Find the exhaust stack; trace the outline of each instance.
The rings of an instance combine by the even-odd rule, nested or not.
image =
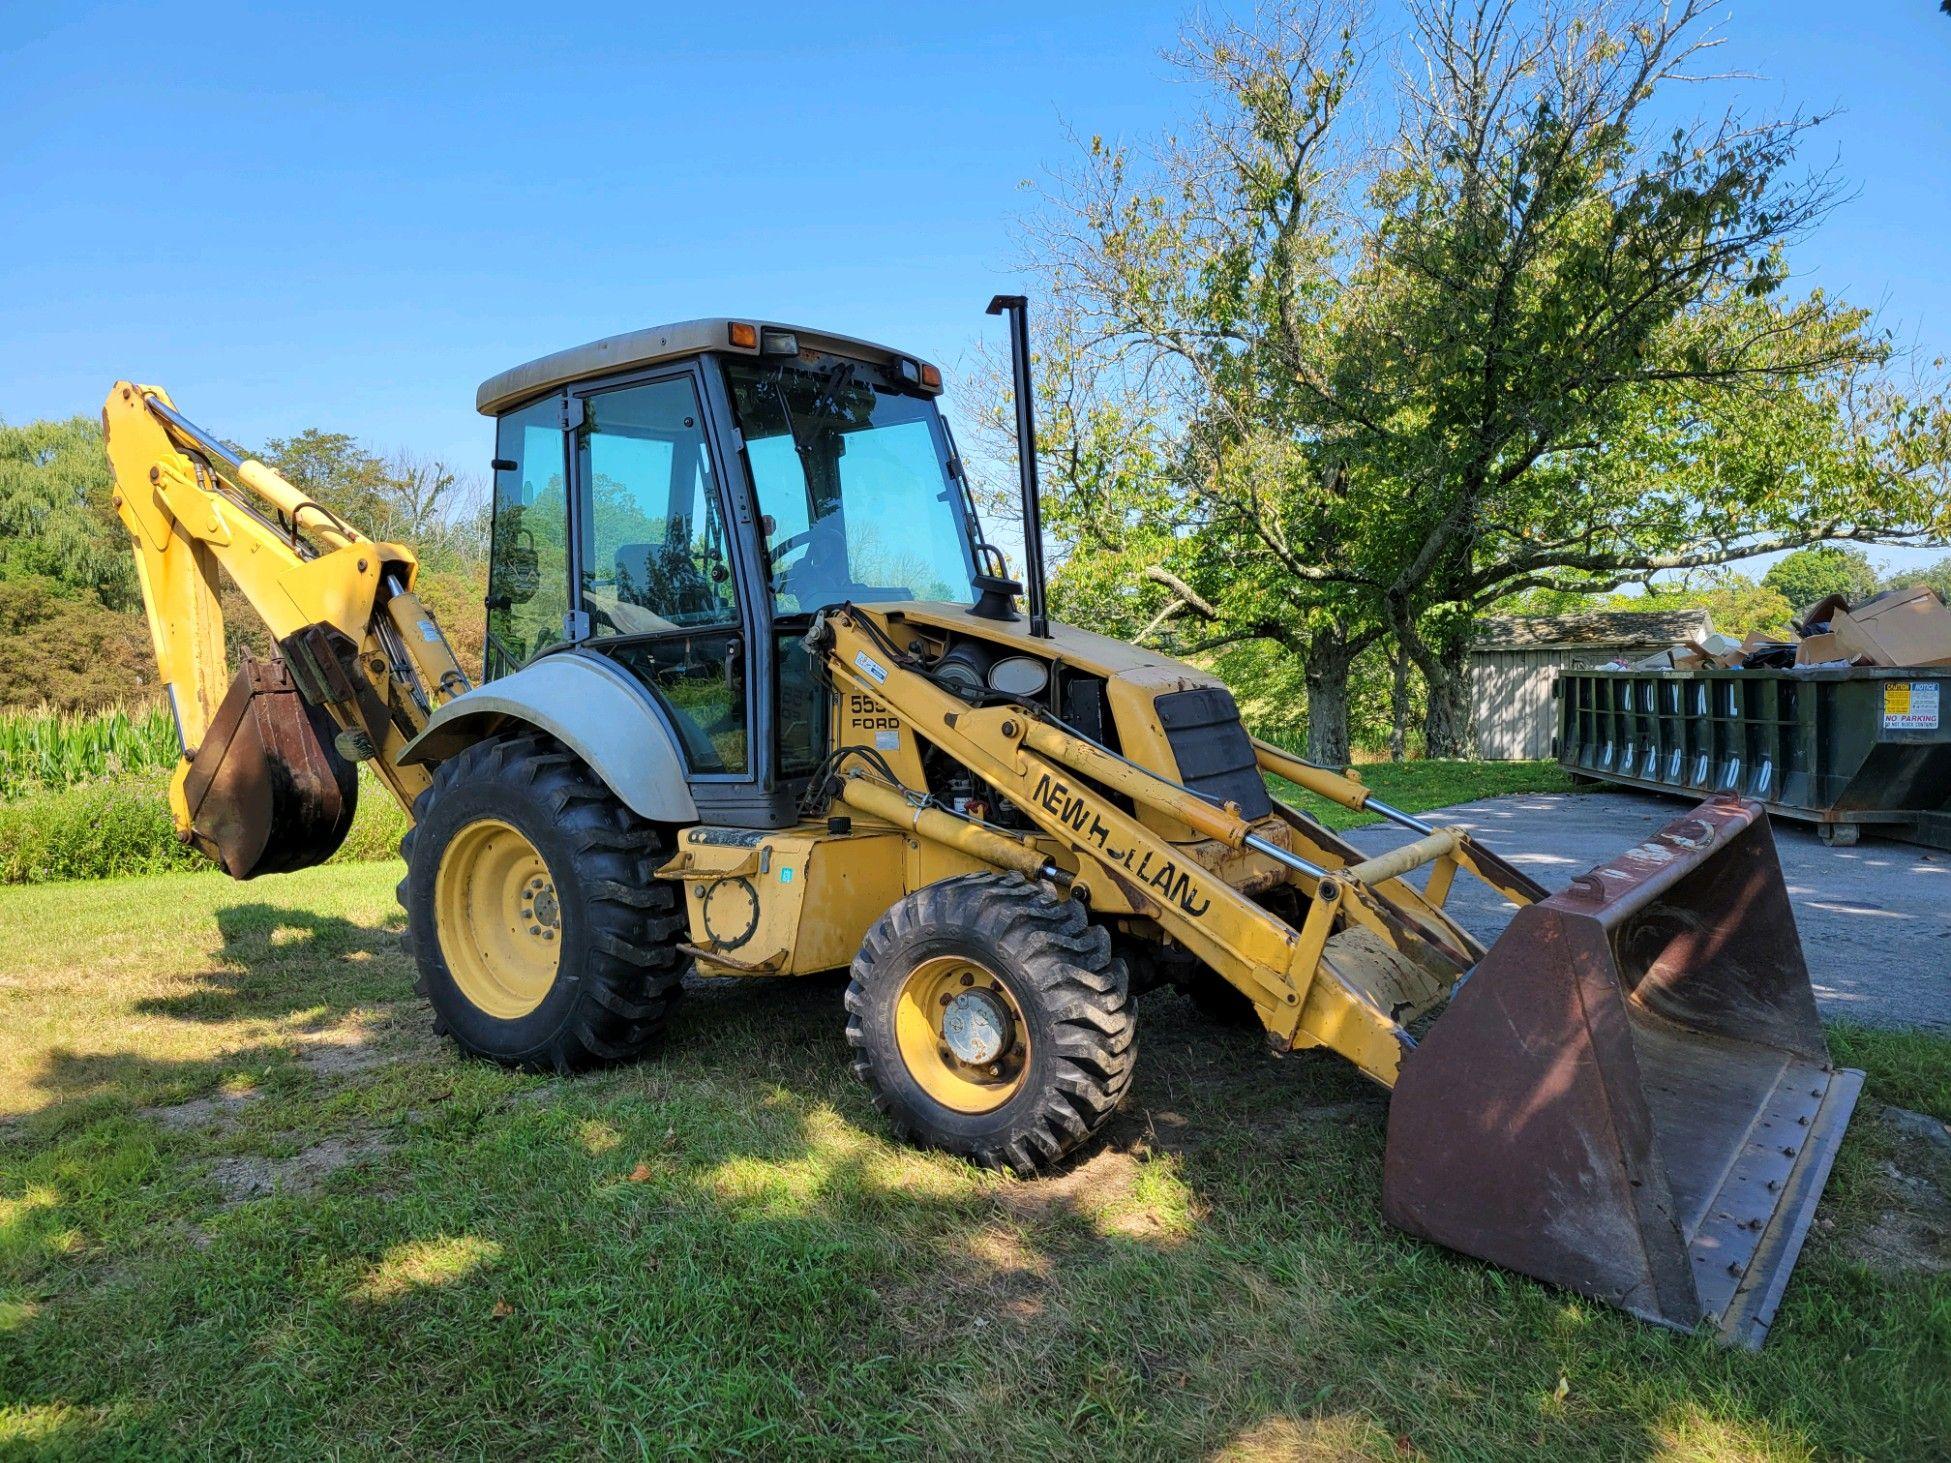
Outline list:
[[[992,298],[985,313],[1009,315],[1012,375],[1024,530],[1025,578],[1030,635],[1049,639],[1049,622],[1045,602],[1045,579],[1040,511],[1040,496],[1033,405],[1033,387],[1027,329],[1027,298],[1022,295],[998,295]]]

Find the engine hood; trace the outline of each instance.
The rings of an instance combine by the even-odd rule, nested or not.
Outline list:
[[[1224,684],[1210,673],[1166,655],[1053,620],[1049,639],[1030,636],[1027,620],[999,621],[977,616],[965,605],[941,602],[922,602],[893,606],[864,607],[885,618],[891,632],[903,623],[981,640],[1013,652],[1057,662],[1113,680],[1149,687],[1152,693]]]

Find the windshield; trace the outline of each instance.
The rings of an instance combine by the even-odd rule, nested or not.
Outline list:
[[[931,399],[897,391],[879,381],[878,368],[836,357],[804,355],[787,362],[727,361],[726,373],[755,491],[771,590],[778,613],[807,612],[846,601],[969,600],[973,568],[968,496],[949,471],[950,452],[942,422]]]

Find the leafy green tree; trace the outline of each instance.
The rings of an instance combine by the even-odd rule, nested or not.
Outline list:
[[[36,421],[17,428],[0,423],[0,580],[37,580],[36,602],[52,587],[56,594],[92,599],[111,609],[129,609],[140,601],[124,531],[112,507],[112,479],[98,420],[77,415],[65,421]]]
[[[1947,604],[1951,604],[1951,556],[1927,565],[1918,570],[1893,574],[1880,587],[1884,589],[1898,589],[1920,584],[1932,587]]]
[[[1051,399],[1111,413],[1128,439],[1137,410],[1163,409],[1143,436],[1149,469],[1135,481],[1100,450],[1100,422],[1081,418],[1046,442],[1046,476],[1117,538],[1118,598],[1137,614],[1199,624],[1206,637],[1276,639],[1309,657],[1310,751],[1326,758],[1345,748],[1346,677],[1359,654],[1386,636],[1426,682],[1425,748],[1455,755],[1469,745],[1467,653],[1474,618],[1509,595],[1539,589],[1606,592],[1628,582],[1826,540],[1940,541],[1948,530],[1944,410],[1881,375],[1888,349],[1865,315],[1820,295],[1787,296],[1782,248],[1819,222],[1836,195],[1831,179],[1795,169],[1796,148],[1817,119],[1720,118],[1672,129],[1668,99],[1694,77],[1712,36],[1713,0],[1465,5],[1416,0],[1401,49],[1383,57],[1354,9],[1293,4],[1262,12],[1252,26],[1197,29],[1179,58],[1202,89],[1198,115],[1147,151],[1092,140],[1032,223],[1036,259],[1059,302],[1041,341]],[[1173,503],[1163,534],[1133,526],[1163,501]]]
[[[1772,566],[1763,577],[1762,585],[1779,593],[1798,614],[1832,594],[1841,594],[1852,603],[1876,593],[1879,575],[1865,552],[1848,546],[1824,545],[1794,551]]]
[[[1534,590],[1500,603],[1498,613],[1548,616],[1607,611],[1654,612],[1705,609],[1717,631],[1739,637],[1752,632],[1779,637],[1790,633],[1796,607],[1777,590],[1731,569],[1708,569],[1649,583],[1641,593],[1590,594],[1553,589]]]
[[[347,434],[308,428],[293,436],[269,441],[259,456],[296,487],[364,533],[381,540],[405,543],[425,559],[451,561],[484,559],[487,548],[488,507],[485,483],[466,481],[440,461],[403,452],[384,459]]]

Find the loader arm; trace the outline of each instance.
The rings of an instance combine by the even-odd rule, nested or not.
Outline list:
[[[410,809],[430,773],[395,759],[437,706],[469,686],[442,632],[413,592],[419,562],[410,547],[371,540],[256,459],[242,456],[184,418],[161,388],[120,381],[108,396],[103,421],[117,512],[129,531],[151,636],[183,751],[168,794],[178,837],[208,853],[236,877],[304,866],[327,857],[343,836],[357,792],[352,765],[365,760],[396,799]],[[267,663],[249,657],[232,679],[227,663],[219,572],[235,585],[276,642],[277,654]]]
[[[867,612],[851,606],[828,615],[821,633],[833,636],[825,661],[843,687],[874,697],[1004,795],[1040,828],[1077,895],[1099,912],[1149,920],[1249,998],[1277,1051],[1327,1045],[1385,1087],[1393,1085],[1403,1051],[1412,1045],[1402,1019],[1438,1004],[1482,950],[1401,877],[1426,864],[1476,869],[1480,858],[1527,903],[1537,886],[1449,830],[1440,830],[1406,857],[1367,861],[1303,819],[1292,818],[1284,829],[1251,825],[1230,806],[1219,806],[1017,705],[972,706],[901,661]],[[1212,843],[1265,860],[1305,894],[1308,911],[1297,929],[1120,806],[1120,798],[1160,810]],[[1329,950],[1329,940],[1352,929],[1369,938]]]

